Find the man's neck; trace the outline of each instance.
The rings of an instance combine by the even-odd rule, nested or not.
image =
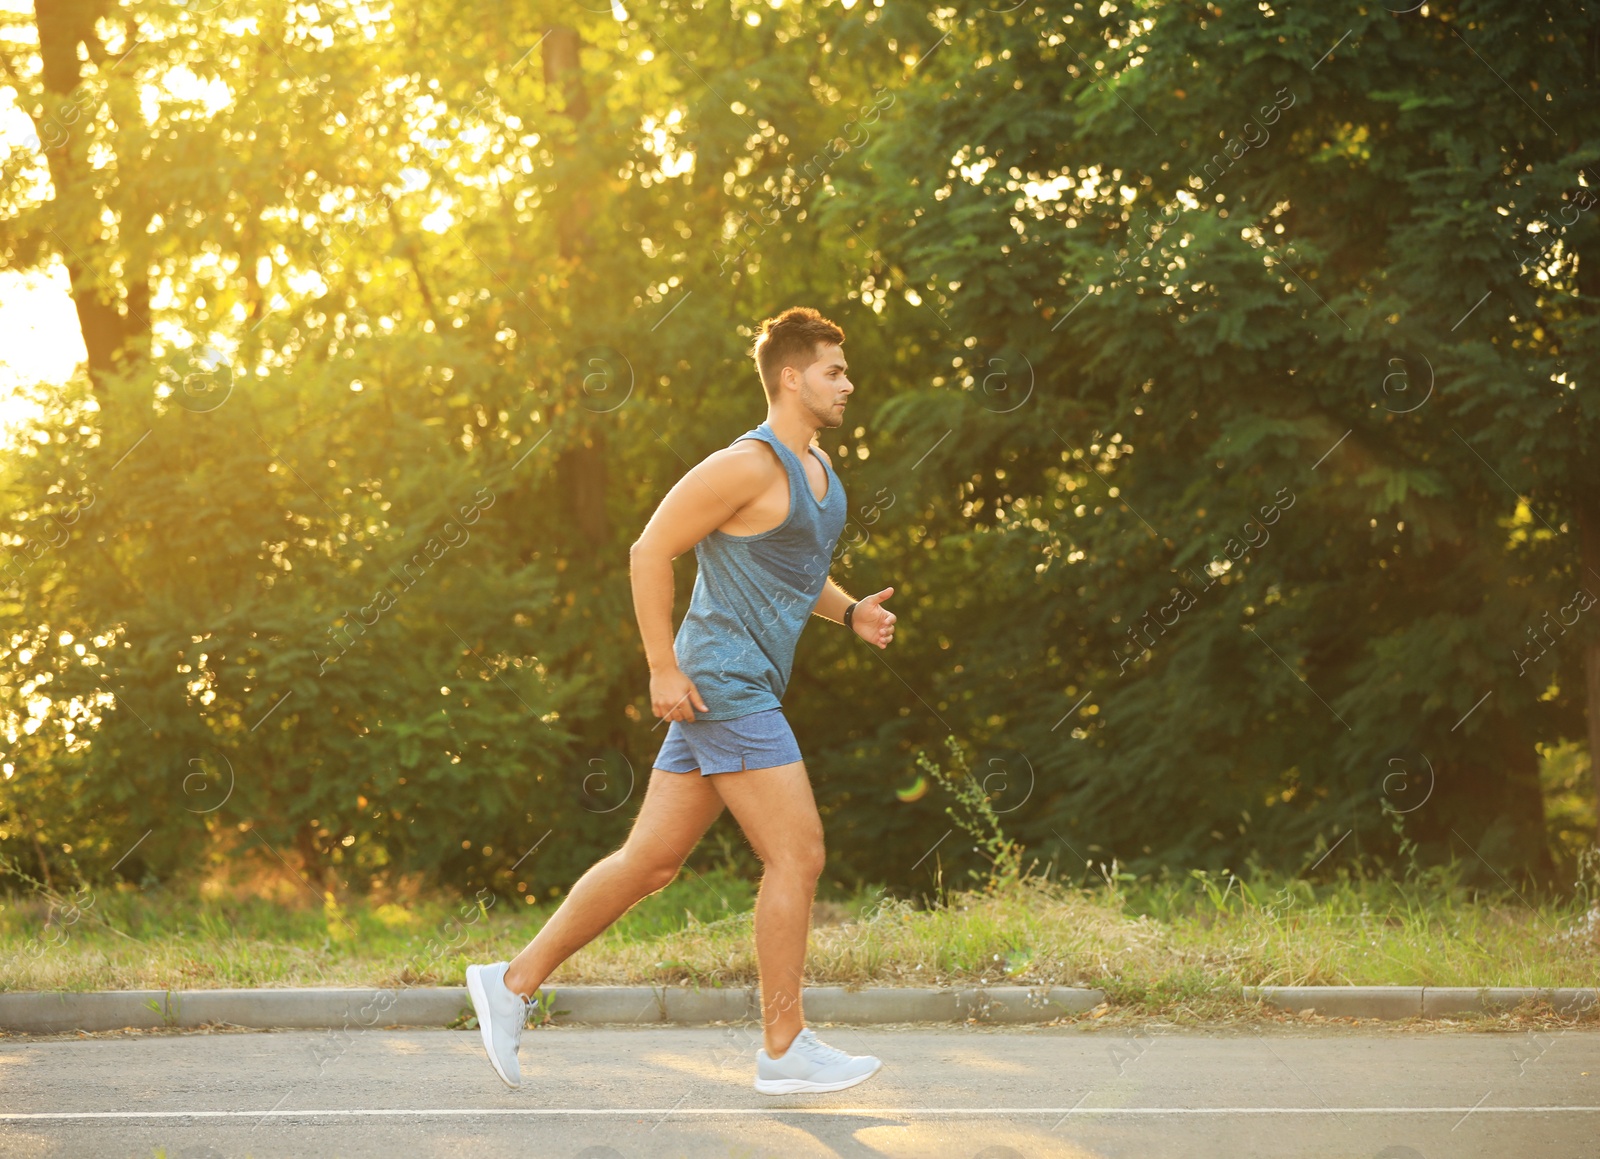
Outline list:
[[[777,438],[803,461],[807,448],[820,428],[809,416],[770,409],[766,421]]]

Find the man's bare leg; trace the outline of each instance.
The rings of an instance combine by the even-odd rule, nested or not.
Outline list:
[[[654,769],[640,810],[624,846],[596,863],[583,875],[531,942],[512,960],[505,976],[506,987],[525,998],[531,996],[560,963],[597,936],[640,900],[670,884],[684,860],[722,810],[723,800],[699,772],[675,773]]]
[[[813,897],[824,866],[823,830],[803,761],[765,769],[717,774],[708,778],[733,814],[764,866],[755,912],[755,934],[761,985],[765,1047],[772,1059],[782,1055],[805,1024],[800,1001]]]

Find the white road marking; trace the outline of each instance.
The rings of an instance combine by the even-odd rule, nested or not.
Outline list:
[[[1410,1115],[1511,1114],[1563,1114],[1600,1112],[1600,1106],[1552,1106],[1490,1107],[1443,1106],[1429,1107],[1216,1107],[1212,1108],[1148,1107],[878,1108],[651,1108],[496,1108],[260,1110],[112,1111],[0,1113],[0,1122],[29,1122],[144,1119],[155,1120],[245,1118],[405,1118],[495,1116],[648,1116],[668,1113],[679,1116],[759,1116],[783,1114],[855,1116],[919,1116],[1104,1115],[1124,1117],[1176,1116]]]

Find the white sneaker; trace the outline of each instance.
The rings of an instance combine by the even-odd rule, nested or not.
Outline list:
[[[520,1087],[520,1069],[518,1054],[521,1034],[527,1019],[527,1005],[524,999],[507,988],[503,980],[509,963],[502,962],[489,965],[470,965],[466,971],[466,980],[486,1053],[497,1074],[510,1088]]]
[[[803,1028],[785,1052],[777,1059],[771,1058],[763,1048],[758,1050],[755,1089],[762,1094],[821,1093],[843,1090],[863,1082],[881,1068],[882,1062],[874,1056],[854,1056],[823,1044],[810,1028]]]

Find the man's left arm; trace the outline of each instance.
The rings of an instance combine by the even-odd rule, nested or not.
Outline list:
[[[858,636],[884,649],[892,641],[896,616],[883,607],[883,602],[893,594],[893,587],[856,601],[830,577],[827,581],[813,609],[813,614],[837,623],[844,623],[846,609],[855,604],[850,616],[850,626]]]

